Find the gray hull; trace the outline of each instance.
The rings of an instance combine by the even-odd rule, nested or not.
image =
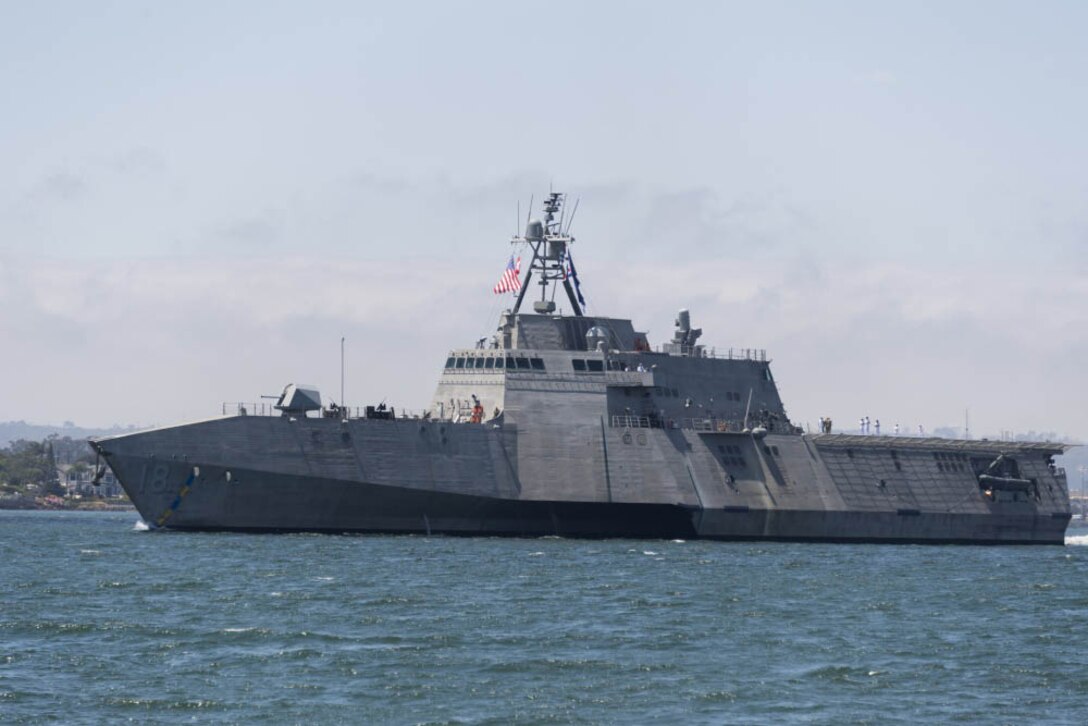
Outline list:
[[[525,235],[512,240],[530,259],[523,281],[513,254],[496,290],[518,295],[490,337],[448,352],[429,409],[418,418],[396,418],[381,405],[359,417],[336,405],[325,407],[315,387],[289,383],[273,408],[238,403],[236,416],[94,441],[146,521],[157,527],[212,530],[436,533],[483,535],[694,538],[896,542],[1063,543],[1071,507],[1064,473],[1053,464],[1063,445],[834,435],[807,436],[789,419],[763,349],[706,347],[687,310],[679,311],[672,340],[655,347],[630,319],[587,315],[570,249],[574,241],[562,211],[565,195],[553,191],[545,198],[543,219],[528,221]],[[573,314],[557,313],[556,295],[561,289]],[[521,309],[531,288],[534,292],[531,313]]]
[[[871,542],[1061,544],[1070,516],[1065,478],[1047,462],[1053,446],[881,437],[770,435],[609,426],[545,427],[519,432],[516,427],[409,420],[349,420],[238,416],[95,441],[144,519],[155,527],[196,530],[433,533],[468,535],[746,539]],[[970,464],[1012,450],[1017,455],[1022,476],[1032,483],[1030,492],[997,501],[983,494]],[[566,452],[565,456],[541,458],[541,450]]]

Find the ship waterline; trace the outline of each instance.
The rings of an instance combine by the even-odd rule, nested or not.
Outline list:
[[[979,491],[974,473],[952,470],[952,456],[988,460],[1009,451],[1009,446],[975,442],[973,448],[956,448],[954,442],[887,437],[858,443],[847,436],[766,435],[758,441],[749,434],[597,426],[597,431],[555,430],[549,436],[591,441],[593,450],[553,463],[545,482],[519,477],[517,434],[506,429],[424,420],[339,420],[236,416],[95,442],[123,483],[145,521],[157,526],[193,530],[380,532],[474,535],[752,539],[903,542],[1062,543],[1069,516],[1063,484],[1047,463],[1048,445],[1019,445],[1020,462],[1042,485],[1039,500],[994,502]],[[726,480],[717,452],[720,447],[759,461],[759,470],[744,479]],[[935,469],[936,454],[949,457],[949,473]],[[895,461],[917,472],[895,478]]]

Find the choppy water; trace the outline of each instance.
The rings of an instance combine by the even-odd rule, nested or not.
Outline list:
[[[276,723],[745,723],[1088,722],[1088,547],[918,547],[634,541],[519,540],[365,536],[188,534],[136,532],[134,514],[0,512],[0,721],[94,723],[122,721]]]

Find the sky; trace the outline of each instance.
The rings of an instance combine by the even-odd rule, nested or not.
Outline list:
[[[708,346],[767,348],[789,415],[802,425],[829,416],[845,429],[864,416],[907,427],[962,426],[968,410],[972,435],[1035,431],[1088,440],[1088,43],[1088,5],[1078,2],[633,2],[465,3],[265,2],[0,2],[0,361],[0,420],[153,425],[216,416],[223,401],[252,401],[293,381],[317,384],[328,398],[339,398],[341,337],[345,337],[347,404],[387,401],[414,410],[428,405],[447,352],[491,333],[507,300],[492,295],[521,214],[552,187],[579,199],[573,251],[592,314],[632,318],[655,344],[669,339],[677,309],[688,307]]]

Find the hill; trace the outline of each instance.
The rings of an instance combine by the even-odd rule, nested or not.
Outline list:
[[[125,427],[117,425],[107,428],[86,428],[77,426],[71,422],[65,422],[62,426],[31,424],[23,421],[0,422],[0,448],[8,446],[12,442],[20,440],[35,441],[43,441],[53,434],[78,440],[91,437],[118,434],[136,430],[136,426],[129,426]]]

